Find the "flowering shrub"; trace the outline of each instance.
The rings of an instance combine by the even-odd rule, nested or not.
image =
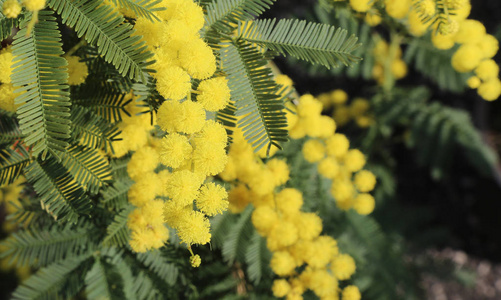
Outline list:
[[[355,66],[365,54],[373,57],[369,75],[383,89],[391,92],[396,80],[404,79],[409,71],[398,34],[387,41],[377,34],[368,46],[359,44],[355,35],[333,25],[295,20],[257,19],[275,0],[225,0],[203,1],[181,0],[138,1],[60,0],[4,0],[0,17],[0,36],[6,47],[0,51],[0,180],[5,211],[10,215],[3,229],[10,234],[0,243],[2,265],[15,265],[21,281],[11,296],[16,299],[87,297],[91,299],[216,298],[228,283],[230,293],[262,299],[272,297],[358,300],[373,284],[366,254],[353,251],[351,230],[366,240],[378,255],[386,251],[378,224],[369,216],[376,208],[379,174],[367,163],[369,157],[337,129],[353,120],[360,128],[370,128],[379,122],[379,106],[366,98],[355,98],[347,105],[348,95],[341,89],[317,96],[297,94],[290,78],[279,73],[270,60],[280,54],[334,70]],[[476,89],[482,98],[494,101],[501,93],[498,67],[492,59],[499,45],[478,21],[468,20],[469,1],[378,1],[352,0],[325,3],[364,20],[369,26],[398,21],[413,36],[426,36],[438,50],[454,48],[449,67],[470,77],[463,82]],[[332,226],[334,218],[343,226]],[[347,229],[338,233],[331,227]]]

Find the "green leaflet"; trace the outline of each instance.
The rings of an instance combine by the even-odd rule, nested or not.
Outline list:
[[[307,61],[314,64],[320,64],[328,68],[339,66],[339,62],[347,66],[357,62],[361,59],[351,53],[361,45],[356,43],[358,39],[353,35],[347,38],[348,34],[346,30],[325,24],[308,22],[303,20],[287,19],[281,19],[277,23],[275,19],[266,19],[247,22],[239,22],[237,37],[251,43],[255,43],[267,49],[283,55],[290,55],[296,58]]]
[[[22,104],[17,110],[20,128],[26,136],[24,140],[27,146],[33,146],[32,152],[34,156],[41,155],[43,159],[49,153],[58,158],[68,145],[67,140],[70,136],[70,104],[67,81],[66,60],[59,55],[63,55],[61,38],[56,20],[51,11],[39,11],[39,21],[35,25],[30,35],[27,35],[27,21],[22,22],[22,29],[16,34],[13,44],[13,72],[11,76],[13,85],[18,88],[16,92],[24,92],[15,99],[15,104]]]
[[[241,128],[246,139],[253,147],[257,151],[265,146],[269,147],[273,145],[280,148],[279,142],[283,142],[287,141],[287,123],[284,110],[284,103],[277,94],[279,87],[274,81],[269,68],[264,67],[267,62],[257,48],[241,39],[228,44],[221,49],[221,58],[224,70],[228,75],[228,84],[231,91],[232,100],[235,101],[236,110],[235,115],[241,117],[236,125]]]
[[[113,8],[107,5],[103,5],[101,1],[93,0],[77,0],[73,1],[65,0],[49,0],[48,5],[61,15],[63,23],[73,28],[79,37],[84,37],[90,44],[96,45],[100,55],[102,55],[106,62],[112,63],[119,72],[124,76],[141,81],[145,80],[144,74],[148,65],[147,60],[151,58],[152,54],[148,51],[144,41],[140,42],[141,36],[132,36],[134,31],[129,23],[125,23],[123,18],[120,14],[113,12]]]

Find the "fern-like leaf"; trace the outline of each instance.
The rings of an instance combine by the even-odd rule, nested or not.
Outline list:
[[[63,23],[73,28],[79,37],[84,37],[89,44],[97,46],[98,52],[102,55],[106,62],[112,63],[119,72],[124,76],[144,82],[144,75],[148,64],[146,61],[152,57],[152,54],[148,51],[144,41],[140,42],[141,36],[131,36],[134,32],[131,24],[124,22],[124,18],[111,7],[97,0],[49,0],[47,2],[50,8],[54,9],[61,16]]]
[[[260,15],[269,8],[277,0],[217,0],[207,5],[206,10],[207,10],[206,17],[206,23],[205,27],[207,31],[216,30],[226,32],[230,32],[236,28],[236,24],[240,21],[251,20]]]
[[[235,115],[241,117],[237,124],[242,130],[247,141],[253,146],[256,151],[265,146],[270,147],[272,144],[280,148],[278,142],[287,141],[286,119],[284,109],[284,104],[279,98],[277,94],[278,86],[273,79],[271,70],[265,66],[267,62],[257,48],[243,40],[239,40],[229,44],[221,50],[222,61],[225,71],[228,75],[228,84],[231,91],[231,95],[235,103],[236,110]]]
[[[122,180],[115,180],[112,185],[108,186],[104,188],[100,191],[101,196],[100,199],[100,203],[106,207],[114,209],[121,209],[127,206],[128,202],[127,197],[127,193],[130,187],[134,182],[129,179],[124,179]]]
[[[67,281],[68,277],[70,277],[88,257],[88,255],[73,257],[53,264],[45,268],[41,269],[35,274],[30,277],[19,286],[14,292],[11,299],[21,300],[34,299],[59,299],[58,294],[65,293],[61,291]]]
[[[285,55],[290,55],[298,59],[304,60],[314,64],[319,64],[329,68],[338,66],[340,62],[348,67],[361,59],[352,53],[361,45],[357,43],[357,37],[353,35],[347,38],[348,33],[345,29],[337,28],[331,25],[308,22],[303,20],[285,19],[279,20],[277,23],[275,19],[265,19],[251,22],[239,23],[237,34],[239,38],[251,43],[255,43],[272,51]]]
[[[99,188],[106,184],[111,180],[111,167],[107,159],[101,155],[96,150],[76,145],[69,147],[62,159],[62,164],[82,187],[83,186],[93,194],[96,194]]]
[[[15,142],[25,137],[21,132],[15,118],[7,115],[0,115],[0,146],[13,144]]]
[[[53,158],[50,158],[44,161],[35,161],[28,165],[25,169],[27,179],[33,186],[39,198],[42,208],[48,212],[53,218],[59,221],[63,221],[75,222],[80,214],[84,214],[88,213],[92,206],[90,201],[82,188],[76,183],[74,178],[69,173],[65,171],[64,167]]]
[[[51,11],[39,11],[39,20],[35,25],[30,35],[27,30],[28,22],[23,22],[21,30],[16,34],[13,44],[13,72],[11,77],[13,85],[18,88],[17,92],[24,92],[14,100],[16,104],[22,104],[17,110],[20,128],[25,135],[25,142],[28,146],[33,145],[32,154],[37,157],[40,153],[44,159],[48,152],[58,157],[68,145],[67,140],[70,136],[70,104],[67,81],[66,60],[59,55],[63,54],[61,38],[56,20]]]
[[[222,253],[225,260],[231,265],[237,258],[244,259],[245,257],[245,251],[250,240],[253,231],[253,227],[251,223],[251,215],[253,210],[251,206],[248,206],[242,213],[234,226],[229,232],[223,244]]]
[[[107,228],[107,234],[103,241],[103,245],[121,247],[127,244],[129,240],[129,230],[127,226],[127,221],[129,213],[135,208],[131,205],[129,205],[120,212],[115,216],[113,221]]]
[[[112,142],[117,140],[120,133],[119,129],[115,126],[92,111],[83,106],[73,105],[71,110],[72,128],[72,138],[79,141],[80,144],[89,148],[96,149],[104,148],[105,150],[112,149]]]
[[[123,293],[121,279],[114,266],[101,260],[101,258],[97,258],[94,263],[93,267],[87,273],[85,277],[86,287],[86,294],[88,299],[107,299],[111,300],[116,299],[124,299],[125,295]]]
[[[247,248],[245,256],[245,260],[247,264],[247,273],[250,279],[253,283],[257,285],[260,281],[269,265],[270,253],[266,245],[266,240],[257,233],[257,231],[254,231],[250,244]]]
[[[30,160],[29,155],[22,147],[19,147],[15,150],[9,148],[1,149],[0,152],[0,186],[13,183],[21,174],[24,168],[29,164]]]
[[[85,254],[94,248],[89,235],[92,227],[87,224],[78,224],[82,226],[73,227],[67,226],[62,228],[57,227],[47,230],[34,229],[21,231],[13,233],[5,240],[1,244],[5,250],[1,253],[0,257],[4,258],[9,257],[10,261],[16,262],[16,266],[46,266],[66,258]]]
[[[176,264],[167,257],[159,250],[154,250],[143,253],[137,253],[136,258],[143,264],[151,271],[157,275],[161,279],[170,285],[174,285],[176,283],[179,273],[179,269]]]
[[[114,4],[123,8],[132,10],[136,16],[144,17],[153,22],[154,20],[159,21],[158,17],[153,13],[160,10],[163,8],[156,6],[162,2],[161,0],[112,0]]]

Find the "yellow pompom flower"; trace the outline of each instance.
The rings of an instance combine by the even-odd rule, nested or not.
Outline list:
[[[338,280],[346,280],[348,279],[355,273],[356,267],[354,259],[350,256],[346,254],[340,254],[336,256],[332,259],[331,265],[331,269],[333,273]]]
[[[419,3],[419,5],[420,11],[424,14],[431,17],[431,16],[435,15],[436,9],[436,5],[435,1],[431,0],[424,0]]]
[[[354,172],[358,171],[363,168],[366,162],[364,154],[359,150],[357,149],[353,149],[348,151],[344,157],[343,161],[345,166],[350,172]]]
[[[240,184],[229,191],[228,197],[229,203],[229,208],[230,212],[234,213],[234,214],[242,212],[247,206],[251,201],[251,197],[252,197],[251,193],[247,187],[243,184]]]
[[[325,156],[326,149],[323,143],[318,140],[314,139],[310,139],[303,145],[302,152],[305,159],[309,162],[314,163],[312,162],[317,162],[323,159]]]
[[[157,123],[161,129],[170,133],[181,132],[188,134],[192,134],[200,131],[203,127],[205,123],[206,115],[205,111],[202,106],[198,103],[188,100],[181,103],[180,102],[171,100],[172,101],[165,101],[158,110],[157,115]]]
[[[486,30],[484,25],[480,22],[472,19],[468,19],[461,22],[460,26],[458,31],[454,37],[455,41],[462,44],[475,44],[481,41],[486,34]]]
[[[201,131],[195,135],[193,139],[195,147],[202,147],[205,145],[209,145],[213,147],[221,148],[225,148],[227,144],[227,135],[226,130],[223,125],[213,120],[207,120],[204,125]]]
[[[271,229],[268,236],[267,243],[268,248],[272,251],[275,251],[293,245],[298,239],[298,230],[296,226],[292,222],[281,220],[278,224]]]
[[[289,179],[290,170],[285,160],[277,159],[275,159],[277,158],[269,160],[266,164],[266,165],[271,172],[273,173],[274,177],[274,182],[275,186],[279,186],[285,184]]]
[[[267,169],[268,168],[264,168],[252,175],[248,180],[248,184],[251,190],[259,196],[265,195],[274,191],[275,185],[274,175],[271,170]]]
[[[319,119],[320,130],[317,132],[316,136],[322,138],[327,138],[333,135],[336,129],[336,125],[335,121],[331,118],[327,116],[320,116]]]
[[[9,48],[3,49],[0,53],[0,70],[2,70],[2,72],[0,72],[0,82],[5,83],[11,83],[11,79],[10,77],[12,73],[12,62],[13,56],[10,47]]]
[[[451,62],[454,69],[459,72],[468,72],[474,70],[479,64],[483,57],[483,54],[481,50],[478,46],[471,44],[464,44],[455,52],[452,58]]]
[[[221,186],[211,182],[203,185],[200,189],[200,193],[196,201],[197,208],[209,216],[213,216],[221,213],[227,210],[228,206],[228,194],[225,188]]]
[[[217,174],[223,171],[227,162],[228,157],[224,148],[218,147],[215,145],[206,144],[203,146],[198,146],[194,149],[192,157],[193,162],[193,166],[195,171],[208,176],[212,176]]]
[[[416,9],[412,9],[410,12],[408,17],[409,31],[412,35],[419,37],[423,35],[427,30],[428,29],[428,25],[422,22],[420,15],[420,14]]]
[[[319,236],[323,228],[322,224],[322,220],[319,216],[314,213],[300,213],[294,219],[294,223],[297,224],[298,234],[299,238],[306,241],[310,241]]]
[[[433,44],[437,49],[446,50],[451,48],[455,45],[454,36],[450,34],[432,33],[432,35],[431,40]]]
[[[346,124],[350,121],[350,112],[348,107],[344,106],[337,106],[335,110],[333,116],[333,118],[338,126],[342,126]]]
[[[289,275],[293,272],[295,268],[295,264],[294,259],[288,252],[284,251],[279,251],[274,253],[270,262],[271,269],[272,269],[274,273],[280,276],[284,276]]]
[[[45,7],[46,1],[44,0],[23,0],[23,4],[27,10],[32,12],[41,10],[42,9]]]
[[[369,194],[363,193],[362,194],[358,194],[356,198],[354,200],[353,207],[357,213],[361,214],[362,215],[367,215],[373,212],[373,211],[375,207],[375,201],[373,196]]]
[[[337,90],[332,91],[330,95],[331,98],[333,103],[336,105],[344,104],[348,100],[348,96],[346,92],[345,91],[340,89],[335,89]]]
[[[356,286],[352,285],[345,287],[342,292],[342,300],[359,300],[361,299],[361,295],[359,290]]]
[[[311,117],[317,118],[321,114],[322,108],[322,103],[309,94],[305,94],[307,95],[302,95],[299,99],[299,103],[297,106],[297,113],[299,117],[304,117],[302,118]]]
[[[481,84],[482,83],[480,79],[476,76],[472,76],[467,80],[467,85],[471,88],[473,89],[477,89]]]
[[[483,54],[483,57],[487,58],[491,58],[495,56],[499,49],[499,42],[494,36],[487,34],[485,34],[477,44]]]
[[[380,15],[375,13],[369,13],[371,12],[367,13],[365,17],[365,21],[369,26],[373,27],[378,25],[381,23],[382,19]]]
[[[173,228],[178,228],[188,217],[188,216],[192,211],[192,205],[182,206],[176,205],[178,204],[171,200],[165,202],[163,212],[164,217],[164,221]]]
[[[482,61],[475,70],[476,75],[481,79],[484,81],[486,81],[490,79],[498,77],[499,69],[499,67],[494,60],[490,59],[488,59]]]
[[[200,266],[201,264],[201,258],[198,254],[196,255],[192,255],[190,258],[190,263],[192,267],[196,268]]]
[[[0,85],[0,109],[2,109],[11,112],[15,112],[16,110],[16,106],[14,102],[16,95],[17,94],[14,94],[15,87],[11,84],[7,84],[3,83],[5,84]]]
[[[192,147],[189,142],[187,137],[176,133],[172,133],[162,138],[160,154],[160,162],[165,165],[169,167],[176,168],[180,167],[187,159],[190,159],[192,152]]]
[[[157,166],[159,162],[159,154],[154,148],[146,146],[139,149],[132,155],[130,160],[127,165],[127,172],[130,178],[136,181],[140,179],[144,174],[152,172]]]
[[[88,69],[86,64],[82,62],[79,61],[79,57],[75,56],[68,56],[70,57],[66,57],[66,59],[68,63],[68,71],[69,75],[68,80],[68,84],[73,85],[79,85],[85,82],[86,79],[88,75]]]
[[[411,1],[409,0],[385,0],[385,8],[387,13],[392,17],[398,19],[404,19],[407,14],[411,6]]]
[[[333,195],[337,202],[338,201],[343,201],[347,199],[351,199],[353,196],[355,192],[354,188],[350,181],[344,180],[335,180],[332,185],[331,190],[332,195]]]
[[[350,112],[352,116],[359,116],[365,113],[369,110],[370,106],[370,104],[368,100],[364,98],[355,98],[352,102],[350,106]]]
[[[491,101],[498,99],[501,93],[501,81],[497,78],[492,78],[486,82],[482,83],[478,88],[477,92],[484,100]]]
[[[233,157],[229,156],[225,167],[223,171],[218,174],[218,176],[222,179],[227,182],[229,182],[233,181],[237,179],[237,163],[236,165],[235,160]]]
[[[170,21],[175,20],[179,20],[184,22],[191,30],[195,32],[199,30],[203,27],[205,21],[204,17],[203,10],[198,4],[193,1],[185,0],[178,4],[170,13],[171,14]],[[173,6],[170,7],[172,10]]]
[[[252,213],[251,220],[254,226],[259,233],[264,236],[267,236],[273,227],[278,224],[279,217],[275,209],[269,206],[258,206]]]
[[[368,11],[371,7],[372,5],[372,1],[368,0],[349,0],[349,3],[353,10],[360,12],[364,12]]]
[[[185,206],[191,204],[193,200],[197,197],[199,191],[198,191],[202,183],[205,178],[199,174],[186,170],[180,170],[172,173],[169,179],[169,184],[165,186],[168,197],[172,199],[177,205],[181,206]]]
[[[284,297],[288,294],[291,289],[291,287],[289,283],[284,279],[278,279],[273,281],[272,290],[274,296],[277,297]]]
[[[314,291],[315,294],[319,297],[323,297],[334,294],[337,292],[338,287],[338,283],[335,277],[331,275],[328,271],[324,269],[314,270],[311,276],[310,281],[310,286],[309,284],[310,289]]]
[[[184,22],[180,20],[171,20],[163,26],[163,32],[161,43],[160,42],[161,47],[167,46],[175,50],[179,50],[191,41],[199,39],[199,34]]]
[[[304,259],[308,265],[314,268],[325,268],[332,258],[332,257],[338,253],[337,243],[332,237],[328,236],[320,236],[312,242],[303,243],[306,248],[304,250]]]
[[[128,192],[128,199],[130,203],[138,207],[143,206],[150,201],[153,201],[156,196],[160,194],[162,185],[160,178],[154,173],[147,173],[140,178],[131,186]]]
[[[341,134],[334,134],[334,135],[326,140],[326,150],[328,155],[331,156],[339,158],[344,156],[347,152],[349,148],[349,141],[345,135]]]
[[[163,246],[163,245],[169,236],[169,231],[165,226],[161,225],[159,226],[132,231],[131,235],[131,239],[129,243],[133,251],[143,253],[149,250],[153,249],[157,249]]]
[[[286,215],[292,215],[298,213],[300,209],[303,204],[303,199],[302,194],[299,190],[292,188],[286,188],[276,194],[275,201],[277,206],[280,211]]]
[[[166,26],[165,22],[152,22],[146,18],[142,17],[138,17],[135,22],[134,28],[137,35],[141,35],[148,45],[154,47],[159,47],[162,41],[162,36]]]
[[[228,80],[224,77],[216,77],[214,78],[208,79],[201,82],[197,88],[198,92],[197,101],[202,104],[205,109],[209,111],[217,111],[222,109],[226,107],[230,100],[230,90],[227,84]]]
[[[333,179],[338,174],[339,170],[339,165],[336,159],[331,157],[327,157],[327,158],[322,159],[317,166],[319,174],[329,179]]]
[[[203,213],[196,211],[192,211],[186,216],[186,220],[182,221],[180,225],[176,229],[181,242],[188,244],[186,245],[198,244],[203,245],[209,242],[211,238],[210,229],[210,223]]]
[[[160,94],[166,99],[179,100],[185,98],[190,91],[191,85],[191,79],[187,72],[179,67],[171,66],[172,67],[163,68],[159,69],[156,75],[157,81],[157,89]]]
[[[17,18],[17,17],[20,13],[22,9],[22,8],[18,1],[16,0],[6,0],[3,4],[2,9],[2,13],[8,18]]]
[[[366,170],[362,170],[356,174],[354,178],[354,182],[357,188],[360,192],[369,192],[373,190],[375,186],[376,182],[376,178],[372,172]]]
[[[179,51],[178,57],[180,65],[194,78],[199,79],[204,79],[208,78],[212,76],[216,70],[216,60],[211,48],[201,39],[195,39],[186,43]]]

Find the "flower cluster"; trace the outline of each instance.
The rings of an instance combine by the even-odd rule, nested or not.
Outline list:
[[[234,213],[242,212],[250,203],[255,207],[251,219],[254,226],[260,235],[266,237],[268,249],[272,252],[270,266],[274,273],[280,277],[274,281],[272,289],[273,293],[276,297],[287,297],[287,299],[302,299],[302,295],[308,288],[322,299],[338,299],[339,295],[338,280],[348,280],[355,271],[355,261],[348,255],[339,253],[336,240],[329,236],[321,234],[323,228],[321,219],[317,214],[300,211],[303,204],[303,197],[301,192],[293,188],[281,188],[289,179],[289,169],[286,161],[281,159],[273,158],[264,163],[259,153],[254,153],[251,145],[246,142],[241,132],[237,129],[233,136],[233,142],[230,147],[228,164],[220,176],[224,180],[232,183],[232,188],[229,193],[230,211]],[[360,293],[355,286],[347,286],[342,293],[343,300],[360,300]]]
[[[337,206],[345,211],[352,208],[360,214],[369,214],[374,210],[375,200],[368,192],[372,191],[376,183],[376,178],[370,171],[362,170],[366,162],[364,154],[359,149],[349,149],[350,145],[347,136],[335,132],[335,121],[328,117],[321,115],[322,103],[310,95],[304,95],[299,98],[299,102],[295,109],[297,114],[288,114],[290,130],[290,136],[295,139],[310,137],[304,144],[302,151],[304,158],[311,163],[317,163],[318,171],[322,176],[332,180],[331,192],[336,201]],[[326,118],[331,122],[328,128],[326,121],[324,126],[313,127],[309,118],[321,119]]]
[[[21,3],[18,2],[18,0],[6,0],[3,4],[2,9],[2,13],[8,18],[17,18],[20,13],[21,13],[22,9]],[[37,12],[45,7],[46,1],[44,0],[22,0],[22,4],[26,9],[28,11],[33,12]]]
[[[374,56],[375,60],[375,64],[372,71],[372,75],[374,79],[379,83],[377,84],[383,85],[387,76],[387,73],[390,73],[396,80],[404,78],[407,74],[407,67],[406,63],[402,59],[402,51],[400,47],[397,43],[393,43],[389,45],[383,39],[379,39],[376,43],[373,49]]]
[[[469,0],[440,1],[436,0],[383,0],[385,13],[407,27],[410,34],[414,36],[419,37],[430,31],[431,41],[437,49],[445,50],[453,48],[455,45],[459,45],[451,60],[452,67],[459,73],[473,73],[467,83],[472,88],[477,89],[478,94],[484,99],[490,101],[498,99],[501,94],[501,82],[498,77],[499,68],[493,59],[499,48],[499,42],[494,36],[487,34],[484,25],[477,20],[467,19],[471,10],[471,5]],[[373,4],[377,1],[361,0],[349,0],[350,5],[353,10],[366,13],[365,20],[369,25],[374,26],[381,22],[380,13]],[[394,60],[391,69],[397,79],[400,75],[405,76],[405,63]],[[378,82],[382,80],[383,69],[377,63],[374,70]]]
[[[317,99],[322,103],[324,111],[332,110],[333,112],[332,116],[337,126],[341,127],[347,124],[352,120],[356,123],[358,127],[363,128],[369,127],[374,122],[374,118],[370,111],[370,104],[368,100],[364,98],[354,98],[348,105],[348,96],[346,92],[340,89],[336,89],[336,90],[318,95]]]

